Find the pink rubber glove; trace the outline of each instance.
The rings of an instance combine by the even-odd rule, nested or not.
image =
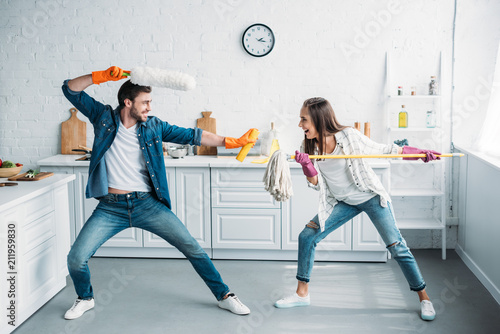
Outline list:
[[[404,146],[403,149],[402,153],[405,154],[426,154],[426,158],[403,158],[403,160],[416,160],[421,159],[426,163],[433,160],[440,160],[440,157],[436,157],[436,154],[440,156],[441,153],[431,150],[420,149],[413,147],[408,146]]]
[[[302,167],[304,175],[307,177],[313,177],[317,175],[318,173],[314,167],[313,162],[309,159],[309,155],[305,153],[300,153],[297,149],[295,152],[295,158],[296,162],[300,163]]]

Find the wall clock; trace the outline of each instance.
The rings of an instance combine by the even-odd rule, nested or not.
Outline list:
[[[246,52],[251,55],[255,57],[262,57],[270,53],[274,47],[275,41],[274,35],[272,30],[266,25],[257,23],[250,26],[246,29],[242,37],[242,44]]]

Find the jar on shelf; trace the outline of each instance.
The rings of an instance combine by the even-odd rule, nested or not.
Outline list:
[[[408,114],[406,110],[405,109],[405,105],[402,105],[402,109],[399,114],[398,121],[398,127],[401,128],[407,128],[408,126]]]
[[[403,87],[402,86],[398,86],[398,94],[396,95],[401,96],[403,95]]]
[[[414,95],[412,96],[416,95],[416,88],[417,87],[413,86],[411,88],[411,95]]]
[[[438,84],[436,78],[436,76],[431,76],[431,80],[429,84],[429,95],[438,95]]]
[[[429,110],[431,111],[427,111],[426,118],[426,124],[427,128],[435,128],[436,126],[436,114],[434,110]]]

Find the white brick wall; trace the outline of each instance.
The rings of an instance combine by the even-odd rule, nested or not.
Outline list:
[[[141,65],[180,70],[196,77],[198,87],[194,91],[180,92],[159,88],[153,90],[153,114],[179,126],[194,127],[203,110],[213,111],[219,134],[238,137],[250,127],[267,130],[271,121],[275,121],[280,132],[280,145],[292,152],[302,141],[302,131],[297,127],[299,110],[304,99],[314,96],[323,96],[331,101],[342,123],[352,125],[354,121],[371,122],[372,138],[384,141],[384,126],[385,52],[393,49],[421,61],[430,52],[442,50],[446,67],[442,87],[451,87],[451,55],[454,0],[329,1],[239,0],[104,1],[30,0],[17,1],[0,0],[0,156],[33,168],[38,160],[60,153],[60,124],[69,118],[71,106],[62,95],[60,88],[63,80],[117,65],[125,69]],[[246,54],[240,43],[242,31],[249,25],[258,22],[265,23],[274,30],[277,42],[271,54],[263,58],[253,58]],[[87,92],[100,101],[115,106],[119,81],[88,88]],[[87,144],[92,145],[92,126],[88,124]],[[418,75],[420,68],[410,68],[410,75]],[[449,101],[443,101],[443,108],[449,108]]]

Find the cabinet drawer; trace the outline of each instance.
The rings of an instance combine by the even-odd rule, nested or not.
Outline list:
[[[48,192],[26,202],[22,207],[25,213],[25,222],[29,223],[45,215],[50,212],[54,211],[53,192]]]
[[[281,246],[281,238],[280,234],[281,228],[281,212],[279,209],[267,210],[245,209],[236,209],[214,208],[212,211],[212,244],[213,248],[236,249],[279,249]]]
[[[24,247],[23,248],[23,254],[31,250],[56,235],[56,226],[54,212],[51,213],[31,222],[24,226],[22,230],[17,232],[25,234],[22,237]]]
[[[248,208],[271,209],[280,209],[280,203],[274,200],[274,199],[270,194],[263,190],[256,188],[212,188],[212,207],[223,207]]]
[[[234,169],[226,168],[211,168],[211,183],[212,187],[239,188],[243,187],[264,188],[263,175],[264,177],[265,169],[263,168],[232,168]]]

